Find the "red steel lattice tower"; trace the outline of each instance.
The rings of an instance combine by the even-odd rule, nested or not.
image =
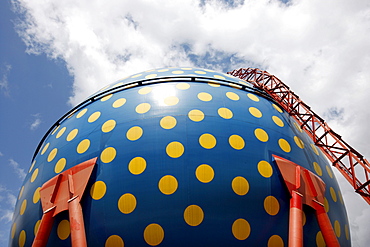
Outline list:
[[[265,92],[271,97],[297,121],[301,128],[305,131],[331,162],[347,180],[358,194],[360,194],[365,201],[370,205],[370,181],[369,177],[370,169],[370,163],[357,151],[342,139],[342,137],[331,129],[325,121],[319,116],[305,103],[285,84],[281,80],[265,71],[254,68],[241,68],[227,73],[244,80],[250,82],[257,88]]]

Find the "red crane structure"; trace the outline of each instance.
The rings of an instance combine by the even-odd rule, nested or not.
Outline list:
[[[314,142],[317,147],[319,147],[329,160],[347,180],[353,187],[356,192],[361,195],[366,202],[370,205],[370,181],[369,177],[370,169],[370,163],[357,151],[342,139],[340,135],[333,131],[323,119],[310,109],[310,107],[305,103],[285,84],[281,80],[265,71],[255,68],[241,68],[227,73],[251,83],[257,88],[267,93],[273,99],[298,122],[302,130],[304,130]]]

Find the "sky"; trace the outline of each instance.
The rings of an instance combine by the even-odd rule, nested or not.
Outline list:
[[[174,66],[186,66],[199,67],[225,72],[242,67],[256,67],[275,75],[286,84],[317,113],[326,120],[333,130],[340,134],[345,141],[366,157],[370,157],[368,122],[370,118],[370,82],[370,2],[366,0],[218,0],[78,0],[1,0],[0,5],[0,246],[7,246],[13,210],[22,181],[29,169],[34,151],[46,131],[68,110],[102,87],[128,75],[154,68]],[[370,208],[362,198],[356,194],[346,181],[337,173],[349,218],[353,246],[367,246],[370,241],[368,226],[370,219]]]

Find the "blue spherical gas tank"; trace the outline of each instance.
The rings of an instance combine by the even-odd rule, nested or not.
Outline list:
[[[325,209],[341,246],[350,246],[349,226],[341,193],[330,166],[325,157],[293,119],[266,95],[255,89],[248,83],[237,78],[210,70],[193,68],[163,68],[139,73],[116,82],[104,88],[76,107],[58,121],[45,136],[40,144],[20,192],[15,210],[10,239],[10,246],[31,246],[43,214],[40,197],[40,189],[44,183],[61,173],[85,161],[97,157],[97,161],[82,198],[81,203],[88,246],[122,247],[129,246],[288,246],[289,206],[290,195],[272,155],[280,156],[305,168],[319,176],[326,184]],[[48,242],[48,247],[71,246],[70,224],[67,210],[56,215]],[[304,246],[324,246],[324,240],[312,208],[303,205],[304,216],[303,220]]]

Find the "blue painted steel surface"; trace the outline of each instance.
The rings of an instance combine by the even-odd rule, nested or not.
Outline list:
[[[50,130],[36,154],[22,188],[16,206],[9,246],[31,246],[42,212],[38,191],[42,184],[59,173],[75,165],[94,157],[99,158],[82,200],[88,246],[157,246],[286,246],[288,233],[289,195],[277,168],[272,159],[272,154],[286,158],[312,171],[323,179],[326,184],[326,208],[334,229],[342,246],[350,246],[349,226],[344,205],[337,182],[325,157],[289,115],[261,93],[254,90],[251,85],[236,78],[209,70],[184,68],[171,68],[154,70],[134,75],[114,83],[95,94],[56,124],[56,128]],[[67,211],[57,216],[49,240],[49,246],[70,246],[70,238]],[[323,246],[323,239],[312,209],[304,207],[305,216],[304,235],[305,246]]]

